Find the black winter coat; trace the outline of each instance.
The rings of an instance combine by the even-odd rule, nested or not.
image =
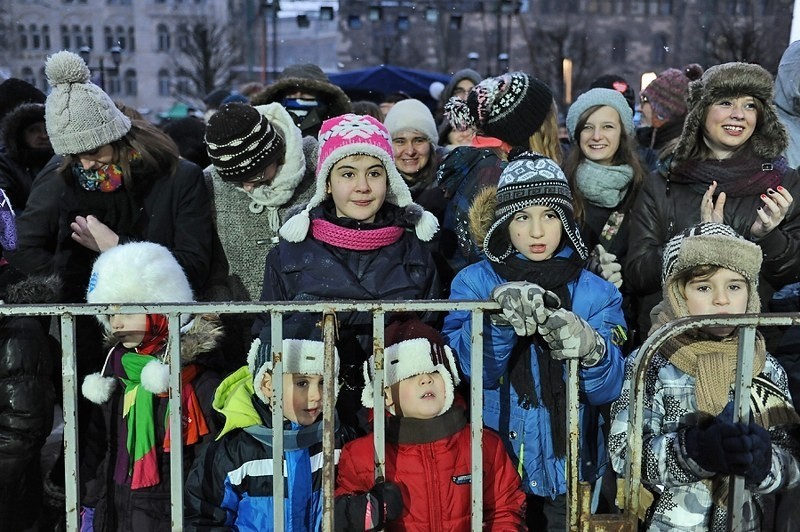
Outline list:
[[[213,223],[210,198],[200,167],[181,159],[173,176],[143,176],[142,180],[148,182],[137,191],[128,191],[123,188],[111,193],[83,191],[73,178],[66,179],[57,171],[62,158],[55,157],[43,170],[34,183],[25,212],[17,219],[18,249],[8,258],[20,271],[48,273],[57,271],[64,279],[64,302],[83,302],[92,265],[98,254],[74,242],[71,238],[70,224],[77,215],[85,216],[92,214],[120,235],[120,243],[131,241],[149,241],[161,244],[170,249],[184,270],[196,294],[204,288],[208,279],[212,261]]]
[[[60,358],[56,341],[48,335],[48,318],[27,316],[8,316],[0,319],[0,516],[5,525],[0,527],[4,530],[22,530],[32,525],[41,510],[41,489],[40,452],[52,428],[55,395],[53,377],[57,370]],[[3,288],[5,302],[18,304],[51,303],[56,301],[57,281],[53,278],[30,278],[14,284],[8,291]],[[5,266],[2,278],[6,277],[9,267]]]
[[[699,183],[686,184],[673,182],[663,172],[654,172],[647,179],[629,216],[631,220],[628,252],[625,267],[625,283],[638,294],[642,302],[640,306],[640,324],[646,323],[649,328],[649,310],[661,300],[661,280],[663,247],[670,238],[682,230],[700,222],[700,204],[707,187]],[[800,281],[800,210],[797,199],[800,195],[800,179],[796,170],[788,169],[782,178],[781,185],[789,191],[795,199],[782,223],[762,239],[755,241],[762,249],[763,259],[759,289],[763,308],[774,292],[787,284]],[[750,239],[750,229],[757,216],[757,209],[763,204],[758,193],[750,196],[727,197],[724,209],[724,222],[746,238]]]

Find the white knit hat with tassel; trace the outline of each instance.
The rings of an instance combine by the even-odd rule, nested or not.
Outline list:
[[[291,242],[301,242],[306,238],[310,225],[309,212],[324,201],[328,195],[326,185],[333,166],[343,158],[353,155],[367,155],[379,159],[386,170],[388,178],[388,187],[386,201],[404,209],[407,220],[414,225],[416,234],[421,241],[430,241],[438,230],[439,224],[435,216],[414,203],[407,185],[395,166],[391,137],[385,126],[374,117],[349,114],[332,118],[323,122],[319,135],[319,152],[315,193],[304,209],[287,220],[279,231],[280,236]]]

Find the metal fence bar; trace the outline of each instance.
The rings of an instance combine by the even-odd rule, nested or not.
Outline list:
[[[624,503],[624,512],[629,515],[636,515],[640,502],[639,491],[642,487],[642,461],[643,455],[642,440],[644,389],[644,375],[653,357],[667,340],[693,329],[704,327],[739,327],[752,328],[772,326],[787,326],[800,325],[800,314],[792,313],[775,313],[777,314],[741,315],[736,316],[726,315],[712,315],[700,317],[690,317],[680,318],[662,326],[650,335],[639,349],[634,364],[633,390],[631,394],[629,426],[624,475],[629,487],[623,495]],[[742,357],[752,356],[753,344],[740,346]],[[737,375],[742,371],[737,366]]]
[[[273,310],[270,314],[271,340],[270,346],[273,363],[273,368],[271,381],[273,394],[271,404],[273,435],[272,450],[273,484],[274,516],[274,525],[276,531],[284,530],[285,518],[285,492],[283,455],[284,451],[283,418],[283,366],[282,357],[283,335],[283,317],[281,312]]]
[[[169,313],[168,318],[168,340],[167,353],[169,357],[169,412],[170,454],[170,487],[172,528],[173,532],[181,532],[184,527],[183,521],[184,513],[183,487],[184,483],[182,416],[181,401],[181,395],[182,389],[181,380],[180,339],[180,313]]]
[[[323,512],[322,529],[326,532],[332,532],[334,528],[334,493],[335,471],[334,457],[335,449],[335,422],[336,382],[329,377],[335,375],[335,342],[336,336],[335,325],[336,315],[330,311],[326,311],[323,318],[324,364],[323,397],[323,483],[322,490]]]
[[[382,311],[373,312],[373,342],[374,358],[373,401],[373,423],[375,479],[376,483],[385,482],[385,408],[384,397],[385,375],[384,354],[385,340],[384,336],[385,328],[385,316]]]
[[[568,516],[566,530],[572,532],[578,532],[580,514],[579,495],[580,465],[579,440],[579,368],[577,360],[571,359],[566,362],[567,378],[566,388],[567,422],[567,438],[566,469],[567,499],[573,503],[567,505]]]
[[[65,484],[66,527],[69,532],[76,532],[80,529],[79,492],[80,479],[78,465],[78,439],[77,388],[75,345],[75,323],[73,315],[65,313],[60,316],[61,331],[63,408],[64,427],[63,438],[65,472],[64,470]]]
[[[745,423],[749,422],[750,414],[750,391],[752,382],[753,364],[753,346],[755,345],[756,333],[755,327],[742,327],[739,331],[739,342],[737,352],[737,377],[735,381],[734,398],[734,420]],[[728,527],[730,531],[737,532],[742,529],[743,519],[744,502],[748,499],[749,495],[745,487],[743,476],[731,475],[729,484],[728,507]]]
[[[471,425],[471,493],[472,505],[471,528],[472,532],[480,532],[483,528],[483,461],[482,457],[483,453],[482,439],[483,431],[483,341],[484,337],[483,330],[484,314],[482,310],[476,308],[472,314],[471,357],[470,421]]]

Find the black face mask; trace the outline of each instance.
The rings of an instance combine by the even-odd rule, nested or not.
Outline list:
[[[317,99],[290,98],[284,98],[281,103],[286,110],[291,114],[296,125],[300,125],[308,114],[317,108],[320,105]]]

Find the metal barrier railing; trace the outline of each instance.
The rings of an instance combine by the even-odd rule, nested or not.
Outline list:
[[[323,338],[326,350],[325,374],[333,376],[335,312],[371,312],[373,316],[373,336],[375,360],[374,398],[383,397],[384,379],[383,359],[385,314],[415,311],[429,312],[468,311],[472,313],[470,404],[472,480],[471,486],[473,531],[482,531],[483,511],[482,475],[483,351],[484,312],[497,312],[500,306],[492,301],[379,301],[371,302],[337,301],[306,303],[215,303],[126,305],[0,305],[0,315],[34,315],[59,317],[61,333],[65,466],[66,524],[69,531],[79,531],[77,393],[74,316],[113,314],[164,314],[169,321],[170,396],[170,434],[182,434],[180,384],[180,319],[183,314],[270,314],[274,375],[282,375],[282,316],[287,313],[306,312],[323,314]],[[712,326],[740,326],[739,360],[735,396],[735,411],[740,419],[747,419],[755,327],[800,325],[800,315],[791,314],[732,316],[725,315],[678,319],[658,329],[641,347],[636,361],[625,474],[629,489],[623,496],[624,506],[621,516],[590,516],[588,501],[588,486],[578,481],[579,403],[578,362],[568,362],[567,409],[567,485],[568,531],[589,530],[636,530],[641,475],[644,371],[655,353],[667,339],[697,327]],[[323,442],[324,464],[323,475],[324,531],[333,530],[334,436],[334,390],[332,377],[324,379],[323,425],[325,437]],[[183,460],[182,437],[172,436],[170,451],[172,530],[183,531]],[[375,465],[376,479],[381,481],[385,470],[384,403],[376,399],[374,410]],[[736,530],[741,521],[741,501],[744,496],[743,478],[733,478],[730,495],[730,530]],[[272,423],[279,428],[283,421],[283,378],[274,378],[273,382]],[[283,461],[279,459],[273,464],[274,500],[284,500]],[[283,431],[274,431],[273,457],[281,457],[283,453]],[[275,509],[275,530],[282,530],[286,521],[281,503]]]
[[[697,328],[706,327],[738,327],[739,340],[738,345],[736,379],[734,390],[734,420],[745,422],[749,421],[753,357],[756,335],[756,328],[800,325],[800,314],[779,314],[715,315],[681,318],[664,325],[648,337],[639,350],[634,365],[633,388],[630,401],[629,434],[627,445],[624,475],[628,488],[623,495],[624,503],[623,514],[635,517],[639,508],[643,452],[642,448],[644,415],[643,411],[645,386],[644,379],[645,373],[653,357],[668,339]],[[737,532],[743,525],[742,512],[747,495],[743,477],[731,475],[728,499],[728,531]]]

